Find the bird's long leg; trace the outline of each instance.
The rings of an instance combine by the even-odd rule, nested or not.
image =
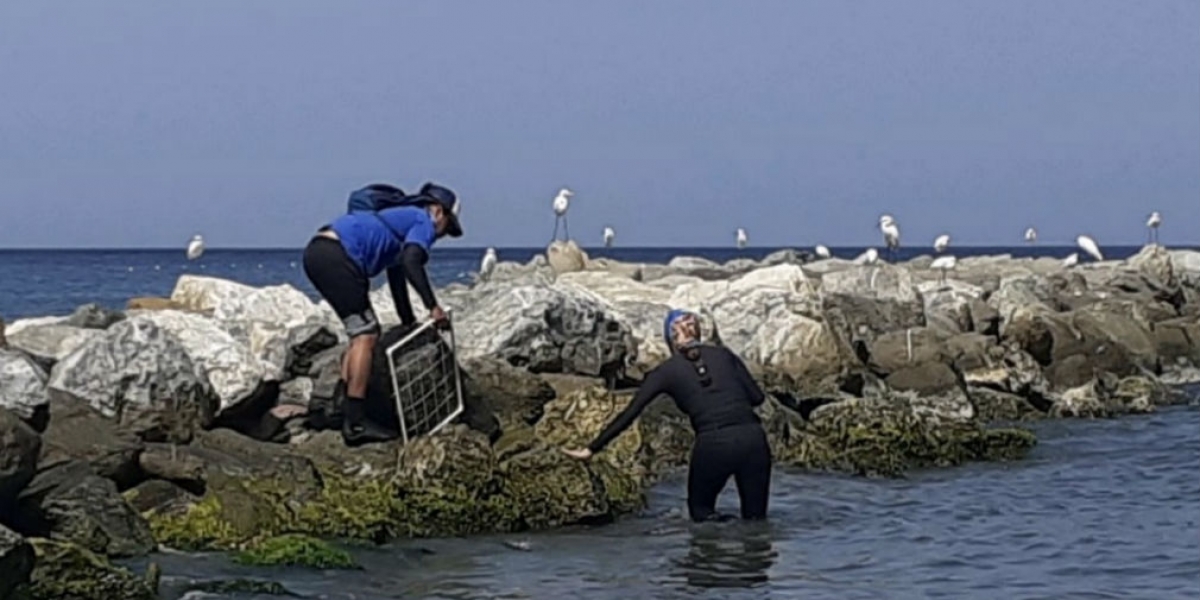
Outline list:
[[[564,214],[562,217],[564,229],[564,235],[566,241],[570,241],[569,231],[567,219],[567,215]]]
[[[553,231],[551,242],[556,241],[559,222],[560,217],[557,214],[555,217],[555,222],[554,233]]]

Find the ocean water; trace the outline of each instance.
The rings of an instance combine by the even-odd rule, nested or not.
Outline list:
[[[241,567],[222,554],[168,554],[151,557],[164,568],[163,597],[180,599],[193,582],[240,578],[277,581],[302,598],[337,600],[428,599],[586,599],[607,600],[697,598],[726,599],[1128,599],[1167,600],[1200,598],[1200,406],[1194,405],[1112,420],[1062,420],[1034,424],[1040,443],[1026,460],[917,472],[902,480],[876,480],[775,470],[768,522],[690,525],[685,519],[682,475],[656,486],[645,514],[604,526],[533,534],[405,541],[380,547],[350,548],[365,570],[345,571]],[[718,506],[735,512],[736,494],[731,483]],[[219,596],[190,592],[188,599],[268,596]]]
[[[302,249],[247,250],[211,249],[195,262],[187,261],[182,250],[0,250],[0,316],[10,321],[22,317],[68,314],[79,305],[92,302],[113,308],[123,308],[129,298],[141,296],[169,296],[179,276],[188,273],[221,277],[253,285],[268,285],[288,283],[316,297],[300,265]],[[664,263],[679,255],[699,256],[722,262],[736,258],[762,258],[778,248],[616,248],[587,248],[590,255],[634,262]],[[477,270],[482,254],[482,249],[435,248],[431,256],[430,275],[436,285],[465,280]],[[1076,251],[1074,247],[1035,245],[1015,247],[955,247],[952,252],[959,257],[1008,253],[1017,256],[1046,256],[1063,258]],[[543,248],[500,248],[497,253],[502,261],[527,262]],[[1137,246],[1103,247],[1106,257],[1124,258],[1139,251]],[[835,256],[849,259],[858,256],[865,248],[830,248]],[[930,252],[925,248],[901,249],[899,258],[903,260]]]

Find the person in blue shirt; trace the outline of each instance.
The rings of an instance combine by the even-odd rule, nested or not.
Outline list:
[[[337,314],[350,338],[349,346],[342,359],[341,376],[334,396],[344,395],[342,432],[345,442],[352,446],[389,439],[395,436],[367,420],[364,404],[369,382],[373,350],[382,330],[369,300],[370,280],[386,270],[390,291],[402,325],[413,325],[416,321],[407,286],[412,285],[433,320],[443,327],[447,322],[445,312],[437,303],[425,267],[431,248],[442,236],[461,237],[462,229],[458,219],[459,201],[452,190],[435,184],[426,184],[417,196],[406,200],[405,205],[374,211],[356,211],[345,214],[319,229],[304,251],[303,262],[305,273],[316,289]]]

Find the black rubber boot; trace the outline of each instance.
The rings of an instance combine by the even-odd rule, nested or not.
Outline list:
[[[343,405],[343,413],[344,417],[342,429],[342,437],[347,446],[354,447],[369,443],[374,443],[388,441],[394,437],[390,433],[376,425],[366,417],[364,410],[364,400],[347,398]]]

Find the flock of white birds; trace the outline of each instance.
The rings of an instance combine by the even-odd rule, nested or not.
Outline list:
[[[938,256],[930,263],[930,268],[940,272],[940,278],[944,281],[947,272],[956,268],[957,260],[955,256],[944,253],[950,248],[951,238],[950,234],[941,234],[934,239],[933,248]],[[900,228],[895,218],[888,213],[879,217],[879,227],[889,258],[894,259],[898,256],[901,239]],[[573,192],[567,188],[562,188],[551,203],[556,219],[552,241],[558,240],[558,223],[562,221],[565,238],[569,240],[566,217]],[[1087,235],[1078,235],[1075,242],[1080,249],[1097,261],[1105,260],[1096,240]],[[480,268],[480,278],[485,279],[490,276],[498,260],[495,248],[488,247],[485,252]],[[1158,244],[1158,230],[1162,223],[1162,217],[1158,211],[1153,211],[1146,221],[1150,243]],[[876,264],[879,259],[879,250],[869,247],[864,253],[853,260],[860,264]],[[746,229],[738,227],[735,233],[735,246],[741,250],[749,244]],[[615,237],[615,231],[610,225],[603,228],[604,247],[612,247]],[[814,248],[815,256],[824,259],[833,256],[827,246],[817,244]],[[1033,226],[1024,231],[1024,241],[1031,244],[1038,242],[1038,234]],[[1080,257],[1076,251],[1061,261],[1064,268],[1078,264]]]
[[[941,234],[934,239],[933,248],[938,256],[932,261],[930,268],[940,271],[943,281],[947,271],[955,269],[957,262],[956,256],[945,254],[950,245],[951,238],[950,234]],[[879,228],[890,259],[895,258],[900,247],[901,235],[898,223],[892,215],[884,214],[879,217]],[[552,241],[558,240],[559,221],[561,221],[565,240],[570,238],[567,223],[567,215],[573,191],[565,187],[559,190],[552,203],[552,208],[555,215],[555,225]],[[1087,235],[1079,235],[1076,239],[1076,245],[1085,253],[1098,261],[1104,260],[1102,252],[1094,239]],[[489,277],[498,261],[495,248],[490,247],[485,250],[479,272],[482,279]],[[195,234],[187,246],[186,257],[193,261],[199,259],[205,251],[205,242],[201,235]],[[1162,216],[1157,210],[1149,215],[1146,224],[1150,243],[1158,244],[1158,231],[1162,223]],[[860,264],[876,264],[879,259],[879,252],[874,248],[869,248],[853,261]],[[737,228],[735,234],[735,246],[741,250],[748,245],[748,236],[745,228]],[[604,226],[602,235],[604,247],[613,247],[616,234],[612,226]],[[1038,236],[1036,229],[1030,226],[1024,233],[1025,242],[1032,244],[1037,242]],[[833,256],[825,245],[815,245],[814,252],[817,257],[824,259]],[[1076,251],[1062,261],[1064,268],[1078,264],[1080,257]]]

